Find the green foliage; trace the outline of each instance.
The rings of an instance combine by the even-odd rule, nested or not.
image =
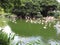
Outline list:
[[[3,27],[7,25],[8,20],[9,19],[5,18],[4,14],[1,14],[0,17],[0,27]]]
[[[18,14],[22,13],[22,15],[25,15],[26,13],[30,13],[28,14],[33,13],[33,14],[44,10],[46,10],[48,9],[43,6],[57,6],[58,6],[58,2],[55,0],[2,0],[4,1],[0,0],[0,5],[4,10],[6,12],[12,12],[16,14]],[[53,8],[54,7],[52,7],[52,8]]]
[[[57,18],[59,18],[60,14],[60,11],[55,11],[54,13],[54,17]]]
[[[4,8],[5,11],[8,12],[9,12],[10,8],[11,8],[11,4],[10,4],[9,0],[2,0],[4,1],[0,0],[1,7]]]
[[[48,11],[48,15],[50,16],[54,16],[56,14],[52,11]]]
[[[60,2],[57,7],[57,10],[60,10]]]
[[[41,3],[43,5],[49,6],[50,5],[57,5],[59,3],[55,0],[42,0]]]
[[[0,45],[9,45],[8,37],[6,33],[1,31],[0,29]]]
[[[3,14],[4,12],[4,10],[1,6],[0,8],[0,14]]]

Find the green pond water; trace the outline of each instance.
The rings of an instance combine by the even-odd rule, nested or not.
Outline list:
[[[8,21],[8,26],[7,26],[7,22],[6,21],[7,21],[7,19],[5,20],[4,16],[3,18],[0,18],[0,27],[5,27],[4,30],[5,32],[7,32],[7,33],[12,33],[11,35],[13,35],[13,31],[16,35],[13,40],[11,41],[11,45],[60,45],[60,34],[57,34],[57,31],[56,28],[54,26],[56,23],[48,23],[47,26],[46,25],[41,23],[41,24],[37,24],[35,23],[36,24],[28,22],[26,23],[26,20],[18,20],[16,21],[17,23],[13,23],[14,22]],[[59,28],[57,28],[58,30],[60,30]],[[52,24],[49,26],[49,24]],[[11,30],[12,32],[10,32]],[[60,31],[58,31],[59,33]],[[6,27],[5,26],[6,26]],[[46,26],[46,27],[45,27]],[[56,26],[57,27],[57,26]]]
[[[12,31],[19,35],[23,37],[27,37],[36,36],[40,36],[44,38],[46,40],[51,39],[60,40],[60,35],[57,36],[56,32],[57,33],[56,28],[54,28],[54,23],[51,23],[50,27],[49,24],[48,24],[46,29],[43,28],[45,24],[35,24],[28,22],[26,24],[25,20],[17,20],[17,23],[16,24],[12,22],[9,22],[10,28],[11,26]]]
[[[13,40],[12,40],[10,44],[13,45],[60,45],[60,34],[57,34],[57,32],[56,28],[53,26],[57,23],[48,23],[47,26],[44,24],[40,23],[42,24],[36,24],[28,22],[27,21],[27,24],[25,20],[17,20],[16,23],[14,23],[10,21],[9,20],[8,25],[5,26],[4,31],[8,33],[9,35],[11,33],[12,37],[11,35],[12,38],[14,32],[16,35],[15,35]],[[57,29],[60,30],[58,27]],[[47,27],[45,28],[44,29],[45,26]],[[50,26],[48,25],[51,24]],[[57,24],[56,27],[58,26]],[[59,30],[58,32],[60,32]],[[5,21],[4,22],[5,24]],[[13,32],[11,32],[11,31],[12,31]]]

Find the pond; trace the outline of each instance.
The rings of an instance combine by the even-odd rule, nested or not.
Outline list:
[[[47,24],[46,28],[44,28],[45,26],[45,24],[32,24],[34,23],[31,24],[30,22],[26,23],[25,20],[17,20],[17,23],[9,22],[8,25],[6,25],[3,29],[3,31],[7,33],[9,38],[10,35],[11,39],[14,35],[14,39],[12,40],[11,41],[10,45],[60,45],[60,26],[58,21],[57,24],[51,23],[50,27],[49,25],[50,23]],[[1,29],[1,28],[0,27],[0,29]]]
[[[60,45],[60,28],[59,28],[59,22],[57,22],[57,24],[54,25],[54,23],[51,23],[50,27],[49,27],[49,22],[48,25],[46,26],[47,28],[44,28],[44,26],[45,24],[32,24],[28,22],[28,23],[25,22],[25,20],[17,20],[17,23],[12,23],[12,22],[9,22],[9,24],[13,32],[15,32],[16,34],[18,34],[17,36],[15,36],[14,41],[12,43],[15,45],[18,44],[18,45]],[[18,35],[20,35],[18,36]]]

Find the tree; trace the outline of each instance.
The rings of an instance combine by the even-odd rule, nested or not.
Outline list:
[[[4,8],[5,13],[6,12],[10,12],[12,6],[9,0],[0,0],[1,7]]]
[[[57,9],[58,3],[56,0],[0,0],[0,5],[5,11],[6,12],[14,13],[18,15],[16,16],[20,16],[24,17],[28,12],[30,16],[37,15],[37,12],[42,12],[40,13],[44,16],[47,16],[48,15],[48,11],[52,11]]]
[[[17,14],[19,16],[20,15],[21,16],[25,16],[28,12],[31,17],[33,17],[30,15],[37,14],[38,11],[39,13],[40,9],[40,5],[37,1],[29,0],[30,1],[26,0],[21,0],[20,3],[22,3],[18,6],[15,6],[13,9],[13,13]],[[16,0],[16,2],[17,2],[17,1]]]
[[[40,7],[42,8],[41,12],[43,16],[47,16],[48,15],[48,11],[52,11],[57,9],[58,3],[56,0],[43,0],[43,2],[42,0],[40,4],[41,6]]]

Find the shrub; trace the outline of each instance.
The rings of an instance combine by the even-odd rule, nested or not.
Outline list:
[[[55,11],[54,13],[54,17],[57,18],[60,16],[60,11]]]

